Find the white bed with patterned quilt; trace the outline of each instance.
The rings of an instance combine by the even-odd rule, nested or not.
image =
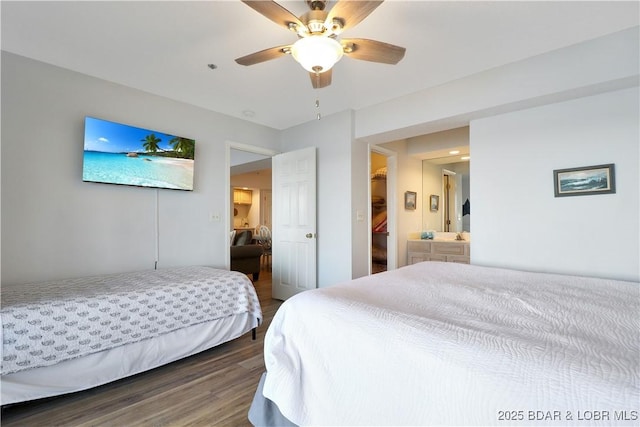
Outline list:
[[[248,416],[254,425],[495,425],[500,426],[603,425],[628,426],[640,424],[640,283],[510,270],[440,262],[424,262],[325,288],[304,292],[289,299],[278,310],[265,336],[265,372]]]
[[[1,401],[2,405],[52,396],[86,389],[163,365],[234,339],[257,327],[262,320],[261,308],[253,285],[245,274],[202,266],[189,266],[55,281],[2,287],[2,352]]]

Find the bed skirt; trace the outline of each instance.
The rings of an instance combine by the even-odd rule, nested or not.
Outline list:
[[[278,426],[279,427],[296,427],[297,425],[289,421],[279,410],[276,404],[263,395],[264,382],[267,374],[265,371],[261,377],[248,414],[249,420],[253,426],[260,427]]]
[[[258,326],[258,319],[249,313],[245,313],[208,322],[197,324],[152,338],[124,345],[108,350],[61,362],[55,365],[25,370],[2,376],[0,383],[2,405],[48,397],[84,390],[146,371],[203,351],[239,337]]]

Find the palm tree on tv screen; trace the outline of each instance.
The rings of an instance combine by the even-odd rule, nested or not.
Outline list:
[[[180,155],[179,157],[190,159],[194,160],[195,141],[191,139],[180,137],[173,137],[169,142],[172,146],[176,153]]]
[[[148,152],[156,153],[159,150],[164,151],[166,150],[162,150],[159,146],[160,141],[161,143],[161,139],[157,137],[153,133],[148,135],[143,139],[140,140],[143,142],[143,148]]]

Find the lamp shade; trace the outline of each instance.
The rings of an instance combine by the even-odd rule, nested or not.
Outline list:
[[[317,72],[321,73],[331,69],[335,63],[339,61],[343,54],[343,49],[340,43],[334,39],[324,36],[316,36],[312,35],[300,39],[293,44],[291,48],[291,53],[295,60],[301,64],[303,68],[310,72]]]

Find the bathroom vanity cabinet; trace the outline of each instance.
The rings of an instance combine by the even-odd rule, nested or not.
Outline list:
[[[413,264],[424,261],[433,261],[454,262],[470,264],[470,242],[466,241],[444,240],[408,240],[407,264]]]

